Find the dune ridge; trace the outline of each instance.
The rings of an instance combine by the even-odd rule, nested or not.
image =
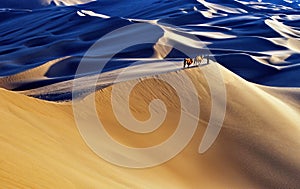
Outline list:
[[[60,103],[43,101],[12,92],[0,89],[1,102],[0,109],[3,115],[0,119],[1,133],[0,149],[2,153],[0,160],[1,164],[0,179],[0,188],[54,188],[80,188],[84,187],[95,188],[103,187],[110,188],[197,188],[201,187],[208,188],[296,188],[299,184],[300,155],[299,150],[299,124],[300,117],[299,108],[298,89],[276,89],[260,87],[248,82],[229,71],[219,66],[224,78],[228,96],[227,109],[224,125],[219,136],[211,148],[204,154],[197,154],[198,146],[210,116],[211,99],[206,81],[202,72],[197,68],[178,71],[164,74],[164,76],[175,79],[182,74],[187,74],[193,82],[197,90],[201,108],[198,128],[193,138],[186,148],[177,156],[166,163],[153,168],[137,170],[118,167],[111,165],[97,156],[87,147],[76,128],[72,113],[72,108],[70,102]],[[149,145],[149,141],[158,142],[168,137],[176,122],[180,108],[176,102],[177,95],[169,90],[164,83],[157,82],[151,77],[145,77],[134,91],[131,103],[133,114],[139,119],[148,119],[147,105],[152,98],[161,98],[169,109],[167,119],[158,132],[140,138],[119,127],[111,111],[110,98],[113,85],[96,92],[96,98],[97,110],[103,122],[117,127],[107,127],[108,131],[118,140],[128,145],[137,145],[141,147]],[[116,85],[126,85],[125,81]]]
[[[1,81],[1,86],[8,89],[20,91],[32,89],[70,80],[74,77],[76,67],[87,51],[98,39],[109,33],[125,26],[129,26],[135,23],[145,23],[150,28],[157,27],[149,36],[153,37],[154,41],[166,41],[170,47],[163,48],[154,44],[149,45],[143,44],[126,49],[114,56],[112,62],[106,66],[108,70],[116,70],[128,66],[128,61],[122,60],[144,58],[145,65],[148,59],[156,57],[159,61],[162,57],[169,58],[182,58],[186,56],[171,48],[181,43],[188,48],[194,48],[199,50],[198,54],[205,53],[209,50],[218,63],[249,81],[264,85],[279,87],[299,87],[299,80],[297,76],[299,72],[299,24],[298,5],[293,3],[273,1],[253,2],[245,1],[217,2],[213,0],[205,1],[188,0],[180,1],[159,1],[155,0],[130,2],[124,1],[113,1],[113,7],[110,1],[95,1],[88,3],[79,0],[69,1],[60,1],[71,6],[47,6],[46,8],[34,9],[27,8],[21,4],[34,5],[28,1],[19,2],[19,7],[5,6],[5,3],[17,1],[10,0],[1,2],[0,19],[0,34],[1,40],[0,55]],[[65,57],[70,57],[63,61],[57,61],[54,65],[49,66],[50,74],[39,77],[30,82],[24,82],[14,83],[15,75],[31,69],[35,72],[35,68],[45,64],[49,65],[54,61]],[[112,51],[117,44],[98,51],[100,57],[111,55]],[[123,38],[128,38],[147,31],[146,27],[138,31],[129,31]],[[196,36],[202,42],[189,41],[189,36]],[[89,74],[93,74],[93,65],[91,61]],[[24,81],[31,81],[30,73]],[[45,1],[34,1],[49,4],[50,0]],[[50,67],[59,68],[54,71]],[[112,40],[119,38],[115,36]]]
[[[1,0],[0,5],[0,134],[0,188],[174,188],[183,189],[210,188],[214,189],[233,188],[259,189],[280,188],[297,188],[300,184],[300,126],[300,63],[300,18],[299,14],[300,6],[297,1],[265,0],[255,2],[251,0],[220,1],[214,0],[81,0]],[[90,145],[107,144],[99,137],[90,144],[80,134],[78,115],[86,127],[93,125],[93,110],[84,107],[86,102],[95,102],[96,113],[110,136],[120,143],[134,148],[145,148],[165,142],[175,131],[181,117],[188,108],[180,106],[184,99],[189,105],[198,103],[200,107],[200,117],[193,108],[184,122],[187,127],[198,122],[193,138],[179,154],[163,164],[145,169],[131,169],[113,165],[96,155]],[[217,65],[223,75],[227,99],[225,119],[219,135],[211,147],[203,154],[198,154],[200,142],[204,137],[212,116],[221,112],[224,95],[218,82],[210,86],[203,72],[213,70]],[[166,115],[159,128],[149,133],[138,134],[123,127],[119,121],[128,119],[128,115],[122,112],[122,108],[130,111],[138,121],[146,121],[153,115]],[[205,54],[210,63],[182,70],[183,58]],[[115,149],[113,145],[109,144],[104,146],[109,154],[135,162],[145,162]],[[179,97],[174,88],[158,78],[164,78],[182,86],[183,95]],[[124,95],[129,86],[138,82],[130,94],[128,108]],[[121,119],[113,113],[112,98],[121,110]],[[182,79],[183,75],[189,77],[196,91],[190,89]],[[144,160],[154,160],[167,154],[168,149],[156,156],[146,156]],[[161,99],[165,105],[164,109],[151,101]],[[103,44],[90,48],[101,38]],[[74,107],[83,107],[76,116]],[[148,43],[136,43],[135,39],[142,39]],[[211,86],[220,93],[211,93]],[[199,102],[191,101],[194,96]],[[97,134],[94,130],[87,135]],[[80,86],[74,89],[75,82]],[[119,78],[124,72],[126,77]],[[91,93],[95,89],[95,98]],[[83,61],[85,66],[80,69]]]

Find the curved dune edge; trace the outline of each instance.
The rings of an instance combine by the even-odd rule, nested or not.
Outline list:
[[[127,28],[133,24],[143,23],[148,26],[134,29],[111,36],[112,43],[115,39],[121,45],[124,38],[124,45],[130,37],[143,34],[153,41],[154,45],[146,44],[124,49],[108,65],[108,70],[115,70],[128,65],[124,59],[173,57],[184,58],[185,56],[169,48],[182,46],[196,50],[196,54],[207,54],[205,49],[209,49],[219,63],[251,82],[272,86],[299,87],[299,55],[300,37],[299,26],[298,4],[284,2],[284,4],[290,5],[290,9],[284,8],[281,2],[255,2],[234,1],[218,3],[210,3],[204,0],[148,1],[136,1],[134,6],[128,6],[129,2],[123,1],[116,1],[112,7],[110,1],[97,1],[85,5],[66,7],[52,6],[38,10],[27,10],[31,6],[37,8],[51,3],[59,5],[75,5],[92,1],[93,0],[8,0],[0,2],[0,12],[2,16],[0,20],[0,35],[2,39],[0,51],[0,86],[7,89],[20,91],[34,89],[69,80],[73,78],[80,60],[94,43],[105,35],[122,28]],[[105,57],[116,53],[119,45],[108,45],[99,51],[99,57]],[[94,74],[95,63],[91,62],[87,68],[87,74]],[[236,63],[243,59],[243,64]],[[156,42],[160,42],[166,45],[160,45]],[[198,52],[201,48],[205,52]],[[192,39],[193,35],[198,40]],[[27,27],[22,27],[21,23]]]
[[[191,69],[165,74],[166,77],[175,78],[184,72],[189,75],[198,90],[201,107],[201,114],[197,132],[187,147],[176,157],[164,164],[153,168],[137,170],[121,168],[111,165],[94,154],[86,145],[80,135],[75,124],[70,103],[51,103],[35,99],[19,94],[0,89],[0,110],[1,114],[0,121],[1,130],[0,135],[0,188],[162,188],[295,188],[300,185],[299,171],[300,167],[300,157],[299,146],[300,129],[298,124],[300,120],[299,103],[295,95],[300,93],[296,90],[279,92],[275,89],[267,88],[263,89],[240,78],[220,66],[227,87],[227,110],[224,125],[219,136],[214,144],[206,153],[201,155],[197,153],[198,147],[207,124],[211,102],[206,81],[202,72],[197,69]],[[133,114],[141,119],[147,119],[148,113],[144,109],[145,104],[152,98],[145,89],[151,90],[168,91],[166,85],[149,80],[137,88],[133,95],[138,95],[132,100],[133,108]],[[109,130],[112,134],[124,143],[145,146],[149,145],[148,141],[156,139],[158,135],[163,138],[170,133],[174,119],[166,119],[165,125],[160,134],[146,136],[147,140],[139,138],[122,136],[123,131]],[[102,121],[115,124],[115,119],[110,112],[110,96],[111,86],[96,93],[98,115],[105,115]],[[167,107],[171,107],[170,118],[178,116],[178,108],[176,104],[176,96],[171,92],[165,102]],[[117,85],[127,84],[125,82]]]
[[[25,71],[9,76],[0,78],[0,86],[6,89],[12,90],[25,84],[28,83],[41,80],[45,80],[47,79],[46,74],[49,70],[50,67],[58,63],[59,62],[67,59],[71,57],[65,56],[67,57],[58,58],[41,65]]]

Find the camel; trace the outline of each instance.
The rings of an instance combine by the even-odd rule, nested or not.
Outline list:
[[[187,65],[188,69],[192,64],[196,66],[199,66],[201,64],[205,57],[203,56],[205,55],[198,55],[200,56],[196,56],[194,59],[190,58],[184,58],[183,67],[184,69]]]
[[[189,68],[191,64],[193,64],[193,59],[191,58],[185,58],[184,60],[184,64],[183,68],[185,68],[187,64],[187,68],[188,66]]]

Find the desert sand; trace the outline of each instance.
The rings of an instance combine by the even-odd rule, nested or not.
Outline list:
[[[227,92],[227,109],[224,124],[218,138],[209,150],[203,154],[198,154],[198,146],[205,130],[210,116],[211,98],[206,80],[201,70],[194,68],[168,73],[163,76],[175,79],[183,73],[189,76],[197,89],[201,110],[198,127],[193,139],[183,151],[171,160],[163,164],[152,168],[142,169],[132,169],[115,166],[98,157],[86,144],[80,135],[74,120],[71,102],[49,102],[33,98],[0,88],[0,109],[1,113],[0,122],[0,154],[0,188],[148,188],[294,188],[300,185],[299,171],[300,167],[300,157],[299,146],[300,129],[299,125],[300,117],[299,97],[300,89],[280,89],[260,86],[246,81],[219,65],[225,81]],[[176,94],[168,85],[152,77],[145,77],[133,91],[130,107],[137,119],[144,120],[150,117],[146,107],[153,98],[161,98],[169,110],[166,119],[161,128],[154,132],[141,137],[127,131],[118,124],[113,114],[110,99],[111,92],[113,85],[96,92],[96,100],[97,110],[103,122],[115,127],[105,129],[117,140],[129,146],[142,147],[154,145],[166,139],[174,130],[181,108]],[[125,85],[127,81],[115,85]],[[78,103],[87,99],[88,97],[76,102]]]
[[[47,189],[68,188],[85,189],[120,189],[124,188],[151,189],[164,189],[168,188],[189,189],[296,189],[300,187],[300,55],[299,1],[250,0],[228,1],[206,0],[115,0],[1,0],[0,6],[0,189]],[[140,163],[147,160],[153,160],[166,155],[167,151],[138,161],[132,157],[99,138],[92,141],[92,145],[83,136],[74,107],[84,107],[79,111],[80,123],[88,128],[95,123],[91,118],[93,111],[84,105],[88,102],[95,102],[95,111],[108,134],[116,141],[128,147],[144,149],[163,143],[176,133],[182,114],[190,118],[183,125],[189,131],[192,122],[196,123],[196,131],[182,151],[173,158],[157,166],[139,169],[117,166],[97,155],[97,151],[91,146],[101,144],[109,154],[117,158]],[[139,134],[124,128],[119,119],[128,119],[128,115],[115,116],[112,98],[120,109],[128,109],[124,96],[129,86],[136,83],[129,97],[129,110],[140,123],[152,117],[150,106],[156,115],[167,115],[153,132]],[[203,153],[198,152],[201,141],[206,135],[213,114],[222,115],[224,96],[226,101],[226,115],[219,134],[208,150]],[[182,70],[183,58],[192,57],[203,54],[210,59],[210,64]],[[204,73],[215,69],[216,64],[222,73],[226,91],[219,87],[223,84],[213,75],[211,84]],[[164,82],[161,77],[177,84],[184,95],[180,97],[172,85]],[[192,108],[180,105],[184,101],[200,107],[200,114]],[[165,104],[165,109],[149,104],[158,98]],[[182,79],[184,75],[189,77],[195,92]],[[117,81],[115,80],[127,70],[127,76]],[[74,89],[73,82],[79,82],[79,88]],[[97,91],[93,94],[89,89],[96,86]],[[88,131],[86,136],[93,136],[96,132]],[[211,88],[215,88],[217,93],[212,94]]]

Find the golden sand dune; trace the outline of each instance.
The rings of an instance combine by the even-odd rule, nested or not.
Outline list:
[[[208,85],[202,72],[198,69],[189,69],[165,74],[166,77],[177,79],[181,74],[187,74],[193,82],[197,90],[201,109],[198,128],[192,140],[182,152],[168,162],[155,167],[144,169],[133,169],[118,167],[111,164],[98,157],[85,143],[78,130],[75,123],[71,103],[52,103],[35,99],[1,89],[0,94],[0,130],[0,188],[157,188],[250,188],[297,188],[300,184],[300,144],[299,140],[300,134],[300,123],[299,90],[259,87],[242,79],[220,66],[225,81],[227,92],[227,111],[223,127],[217,139],[210,149],[204,154],[198,154],[198,147],[210,116],[211,99]],[[157,144],[167,139],[174,131],[180,115],[180,107],[178,97],[170,85],[151,77],[142,80],[134,89],[130,98],[130,109],[137,119],[144,120],[149,119],[148,104],[152,99],[159,98],[163,100],[168,111],[166,119],[160,128],[154,132],[140,136],[130,132],[120,126],[112,112],[111,97],[112,86],[101,90],[96,93],[96,105],[101,121],[111,127],[106,127],[107,131],[117,140],[124,144],[136,147],[144,147]],[[129,81],[116,85],[126,85]]]
[[[46,74],[52,66],[62,61],[67,59],[71,57],[63,57],[61,58],[55,59],[46,63],[31,69],[12,75],[3,77],[0,78],[0,85],[3,89],[4,88],[11,90],[15,88],[19,87],[27,83],[28,83],[41,80],[43,79],[46,80],[47,78]]]

